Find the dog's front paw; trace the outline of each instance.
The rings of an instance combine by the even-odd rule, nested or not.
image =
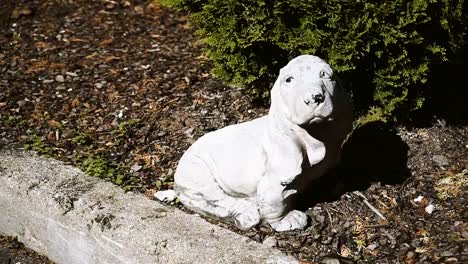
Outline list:
[[[289,212],[286,216],[277,221],[273,222],[270,222],[271,227],[276,231],[280,232],[294,230],[299,229],[303,229],[307,224],[307,215],[303,212],[296,210],[292,210],[294,211]]]
[[[260,215],[257,209],[251,208],[249,209],[244,211],[238,214],[234,217],[234,221],[236,225],[239,229],[246,230],[250,229],[256,225],[260,222]]]

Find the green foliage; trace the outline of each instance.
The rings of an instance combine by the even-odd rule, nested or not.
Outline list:
[[[141,182],[137,178],[132,176],[127,173],[128,168],[122,165],[108,160],[98,154],[93,154],[84,152],[84,153],[79,154],[75,157],[75,161],[79,164],[81,168],[87,175],[100,178],[107,179],[113,182],[118,185],[121,185],[126,191],[138,189],[142,188]]]
[[[0,126],[16,128],[17,129],[23,129],[27,127],[27,121],[23,119],[19,116],[0,116]]]
[[[437,181],[434,188],[437,192],[437,196],[440,200],[444,201],[450,198],[458,197],[463,194],[463,189],[466,189],[468,186],[468,169],[466,169],[461,172],[457,174],[450,174],[446,175]]]
[[[91,176],[103,178],[108,178],[113,177],[116,171],[116,168],[110,165],[107,161],[100,157],[91,155],[92,156],[87,157],[82,164],[83,169],[86,174]]]
[[[48,157],[53,154],[53,148],[44,142],[44,139],[41,137],[36,135],[32,135],[30,139],[29,138],[28,143],[24,144],[23,146],[25,150],[31,150],[36,152],[40,155],[44,155]]]
[[[90,140],[90,137],[88,133],[84,132],[80,132],[74,136],[71,140],[72,143],[74,144],[83,145],[87,144]]]
[[[138,124],[140,120],[138,119],[130,119],[130,120],[120,123],[117,129],[112,130],[112,135],[119,139],[126,138],[124,137],[130,136],[129,133],[131,130],[131,128]]]
[[[409,110],[421,107],[423,100],[423,91],[427,89],[432,66],[452,60],[456,50],[462,46],[466,32],[466,13],[463,9],[464,0],[404,0],[391,1],[359,0],[355,1],[325,0],[272,1],[262,0],[248,1],[226,0],[160,0],[163,4],[189,12],[191,20],[206,45],[206,52],[214,64],[213,72],[220,78],[229,83],[247,88],[254,97],[266,97],[273,81],[280,68],[292,58],[300,54],[314,54],[328,61],[339,73],[353,92],[358,107],[372,109],[372,118],[376,117],[376,107],[382,117],[387,116],[397,110]]]

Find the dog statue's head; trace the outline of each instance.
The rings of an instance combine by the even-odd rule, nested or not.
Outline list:
[[[291,122],[300,126],[306,126],[313,123],[332,119],[332,115],[334,110],[334,98],[335,94],[339,88],[331,66],[318,57],[311,55],[301,55],[290,61],[286,66],[282,68],[271,92],[272,98],[272,108],[275,107],[277,111],[281,111]]]

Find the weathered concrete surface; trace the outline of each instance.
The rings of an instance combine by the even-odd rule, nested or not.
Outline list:
[[[232,232],[210,224],[198,217],[150,200],[139,194],[125,193],[119,188],[110,183],[94,178],[86,176],[78,169],[54,160],[35,156],[29,153],[7,150],[0,150],[0,233],[16,236],[27,246],[47,256],[58,263],[72,264],[77,263],[244,263],[298,263],[295,259],[285,256],[279,251],[257,243]]]

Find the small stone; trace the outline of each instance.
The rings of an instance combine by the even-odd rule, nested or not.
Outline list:
[[[191,128],[187,129],[185,132],[184,130],[184,134],[188,137],[192,138],[193,137],[193,133],[195,129],[194,128]]]
[[[55,81],[50,79],[47,79],[43,80],[44,85],[45,84],[49,84],[54,82]]]
[[[115,8],[115,4],[113,3],[109,3],[105,5],[106,9],[110,10]]]
[[[76,77],[78,76],[76,73],[72,72],[66,72],[65,74],[69,76]]]
[[[154,194],[154,197],[158,200],[162,202],[170,202],[174,201],[177,197],[177,195],[175,191],[173,190],[167,190],[163,191],[159,191]]]
[[[463,230],[462,235],[464,238],[468,238],[468,231],[464,231]]]
[[[454,255],[453,252],[449,251],[445,251],[441,253],[441,256],[444,257],[450,257]]]
[[[55,77],[55,81],[60,82],[64,82],[65,80],[63,75],[58,75]]]
[[[101,89],[103,86],[103,84],[101,83],[96,83],[95,86],[96,88]]]
[[[375,243],[368,245],[367,248],[368,249],[372,251],[376,249],[379,245],[376,243]]]
[[[413,241],[412,239],[411,246],[414,246],[412,247],[417,248],[421,246],[421,241],[418,239],[414,239]]]
[[[431,204],[425,207],[425,212],[429,214],[433,214],[431,213],[433,212],[435,207],[433,207],[435,206]]]
[[[432,160],[440,166],[445,166],[449,165],[449,162],[447,158],[443,155],[434,155],[432,159]]]
[[[17,102],[18,106],[22,107],[23,106],[27,103],[26,102],[25,100],[20,100]]]
[[[270,247],[275,247],[277,244],[277,240],[273,237],[267,237],[263,240],[262,244],[266,245]]]
[[[340,264],[340,261],[338,259],[334,258],[326,258],[322,260],[319,262],[322,264]]]
[[[136,172],[142,169],[143,166],[142,166],[138,164],[133,164],[135,165],[131,166],[130,170]]]
[[[409,259],[413,259],[415,255],[416,254],[412,251],[409,251],[406,256],[408,260]]]
[[[416,198],[412,200],[415,202],[421,202],[424,197],[420,195]]]
[[[325,219],[325,217],[321,215],[317,215],[316,218],[316,220],[322,224],[324,223]]]

